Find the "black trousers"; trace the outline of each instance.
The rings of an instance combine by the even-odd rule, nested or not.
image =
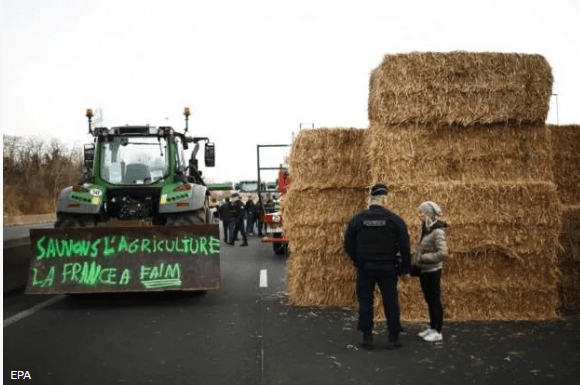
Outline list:
[[[244,218],[230,221],[230,243],[233,243],[237,237],[239,232],[241,232],[244,243],[248,241],[247,240],[244,223]]]
[[[398,275],[393,265],[390,269],[377,269],[359,268],[357,276],[357,294],[359,302],[359,317],[358,330],[368,332],[372,331],[373,325],[373,303],[375,287],[375,283],[378,284],[382,297],[383,303],[389,334],[397,334],[402,330],[400,320],[400,313],[398,301],[398,291],[397,287]]]
[[[229,226],[229,220],[226,221],[222,220],[222,224],[224,233],[224,241],[228,242],[229,240],[228,234]]]
[[[441,274],[442,270],[440,269],[435,272],[421,273],[420,278],[421,287],[424,294],[424,297],[427,303],[430,317],[430,328],[434,329],[441,333],[443,324],[443,308],[441,300],[441,289],[440,291]]]

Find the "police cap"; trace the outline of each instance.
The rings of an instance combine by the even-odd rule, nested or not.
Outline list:
[[[379,184],[376,184],[371,187],[370,194],[372,196],[384,196],[388,195],[388,189],[386,185],[378,183]]]

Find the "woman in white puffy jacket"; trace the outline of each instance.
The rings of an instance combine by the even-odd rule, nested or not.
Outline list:
[[[427,201],[421,204],[419,208],[418,215],[422,222],[422,226],[419,244],[417,250],[412,259],[412,265],[420,268],[420,281],[422,290],[429,309],[430,323],[429,327],[419,334],[424,340],[432,342],[438,341],[442,341],[443,312],[443,308],[441,300],[441,274],[444,260],[448,252],[446,242],[446,235],[448,231],[448,225],[440,219],[443,213],[440,207],[435,202]]]

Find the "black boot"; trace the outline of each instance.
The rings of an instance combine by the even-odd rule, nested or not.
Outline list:
[[[362,346],[364,349],[371,350],[374,348],[373,341],[372,332],[368,331],[370,332],[363,332],[363,339]]]
[[[239,246],[248,246],[247,239],[244,239],[244,242]]]

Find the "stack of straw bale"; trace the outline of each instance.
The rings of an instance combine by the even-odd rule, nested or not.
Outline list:
[[[365,207],[368,190],[369,167],[363,154],[368,130],[349,128],[322,128],[301,131],[294,141],[288,161],[290,175],[292,182],[281,203],[284,231],[289,240],[291,253],[287,267],[287,285],[290,302],[300,306],[356,306],[355,283],[355,270],[343,250],[343,237],[347,222],[350,217]]]
[[[511,319],[543,319],[556,317],[558,305],[557,283],[560,278],[557,258],[561,221],[559,199],[554,181],[553,156],[550,144],[550,131],[545,125],[552,85],[551,69],[543,57],[535,55],[454,52],[450,53],[414,53],[406,55],[386,55],[381,65],[371,72],[369,100],[370,130],[340,129],[302,131],[293,145],[289,161],[292,184],[282,203],[284,230],[290,241],[291,256],[287,268],[289,298],[292,304],[307,306],[356,306],[355,271],[341,247],[346,224],[352,215],[366,207],[368,186],[382,181],[389,185],[389,208],[404,219],[410,229],[412,250],[417,246],[419,225],[416,213],[421,201],[432,200],[440,204],[451,227],[448,237],[450,253],[444,269],[442,294],[447,320]],[[406,277],[399,284],[402,317],[407,320],[425,321],[428,317],[418,280]],[[380,295],[375,295],[375,321],[384,320]]]
[[[550,131],[545,125],[553,81],[549,65],[541,55],[451,52],[447,53],[414,53],[407,55],[386,55],[380,66],[371,73],[369,103],[370,134],[368,141],[372,182],[386,181],[391,189],[389,208],[399,214],[410,227],[412,250],[416,246],[419,227],[415,212],[422,201],[432,200],[440,204],[451,227],[447,240],[450,253],[444,269],[442,296],[448,320],[503,319],[542,319],[555,317],[557,309],[557,283],[560,277],[557,259],[560,223],[560,206],[553,175],[553,155],[550,145]],[[418,281],[406,279],[400,285],[402,318],[416,321],[428,318]],[[375,310],[383,320],[380,299],[377,295]]]
[[[565,125],[563,126],[550,126],[552,137],[552,142],[554,154],[554,177],[560,198],[563,204],[562,213],[562,232],[560,237],[562,248],[559,257],[560,268],[562,273],[562,277],[559,287],[560,303],[562,311],[580,311],[580,125]]]

